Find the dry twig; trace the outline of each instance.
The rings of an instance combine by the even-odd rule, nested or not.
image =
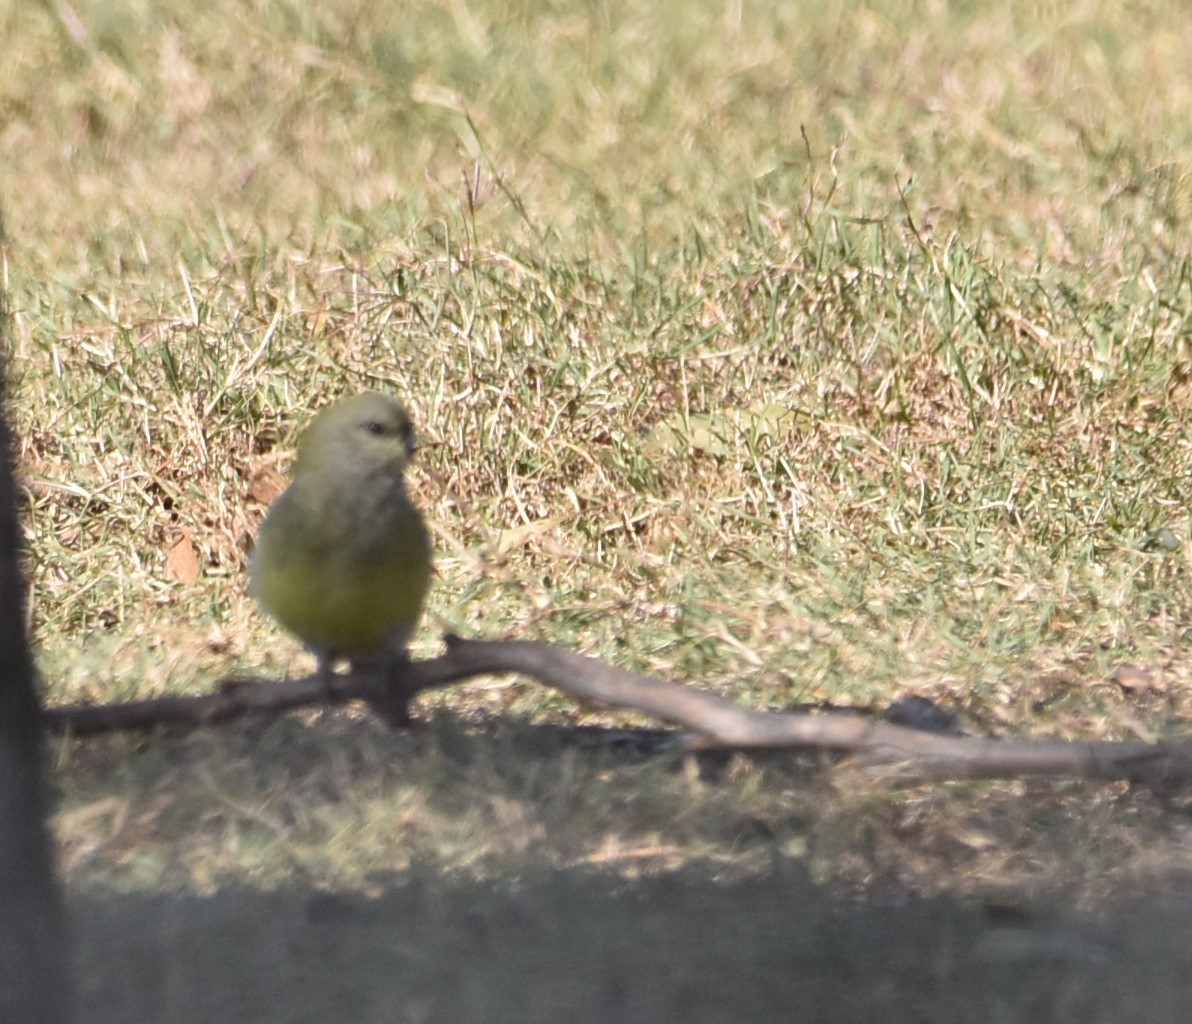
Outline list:
[[[846,712],[784,713],[750,709],[716,694],[622,670],[549,644],[514,640],[486,641],[447,636],[447,652],[434,659],[405,663],[392,679],[353,673],[336,677],[332,688],[335,700],[364,699],[390,721],[400,721],[406,700],[424,690],[446,686],[482,674],[515,673],[529,676],[579,700],[640,711],[685,729],[679,740],[687,749],[815,749],[833,752],[876,772],[915,778],[1054,776],[1135,780],[1165,791],[1192,781],[1192,746],[1177,743],[1091,742],[979,738],[922,731]],[[327,694],[320,679],[313,677],[284,681],[247,680],[228,683],[211,695],[165,698],[109,705],[54,708],[45,713],[50,731],[80,735],[109,731],[146,729],[164,725],[193,727],[213,724],[252,714],[273,713],[325,701]]]

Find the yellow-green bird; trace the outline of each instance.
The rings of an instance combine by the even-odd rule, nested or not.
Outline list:
[[[338,401],[317,414],[300,440],[290,485],[270,509],[261,528],[251,566],[250,589],[262,608],[301,640],[318,660],[319,673],[329,688],[334,661],[348,659],[354,668],[391,668],[406,658],[405,647],[417,624],[431,576],[431,548],[426,526],[405,490],[404,471],[417,443],[409,415],[397,399],[377,393],[365,393]],[[388,709],[391,720],[405,721],[404,702]]]

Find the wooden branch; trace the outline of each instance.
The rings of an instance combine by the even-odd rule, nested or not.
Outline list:
[[[580,700],[643,712],[683,728],[676,744],[688,749],[812,748],[849,756],[853,762],[878,773],[929,779],[1063,775],[1096,779],[1130,779],[1165,790],[1192,783],[1192,745],[1177,744],[1003,740],[927,732],[847,712],[781,713],[747,708],[717,694],[628,672],[549,644],[514,640],[486,641],[447,636],[447,652],[431,660],[405,662],[390,680],[362,674],[336,676],[330,694],[335,701],[363,699],[377,706],[405,700],[423,690],[448,686],[476,675],[510,673],[526,675]],[[227,683],[211,695],[166,698],[100,706],[61,707],[45,711],[47,729],[77,735],[169,725],[192,727],[214,724],[253,714],[269,714],[326,701],[329,695],[321,680],[311,677],[283,682],[252,680]]]

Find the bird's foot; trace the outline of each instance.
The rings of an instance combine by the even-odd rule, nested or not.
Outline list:
[[[393,729],[408,729],[412,723],[410,704],[412,696],[406,683],[405,666],[409,663],[407,658],[388,658],[379,664],[368,667],[371,676],[369,694],[365,699],[371,709]]]

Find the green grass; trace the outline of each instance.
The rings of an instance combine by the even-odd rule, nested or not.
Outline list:
[[[910,690],[961,710],[970,729],[1040,736],[1153,738],[1182,731],[1189,715],[1192,285],[1187,236],[1192,204],[1192,35],[1160,4],[800,4],[467,3],[428,8],[356,3],[76,3],[6,7],[0,126],[6,161],[2,245],[14,421],[20,441],[36,643],[48,701],[103,700],[202,690],[229,673],[303,671],[306,655],[258,614],[244,588],[251,538],[310,412],[341,393],[380,387],[407,400],[426,445],[410,483],[435,532],[438,575],[415,654],[431,654],[440,629],[544,639],[774,709],[811,701],[880,706]],[[1105,886],[1179,874],[1188,863],[1176,811],[1112,786],[986,784],[895,790],[759,759],[701,779],[693,766],[579,752],[534,732],[540,725],[621,721],[519,681],[481,681],[423,705],[425,731],[397,738],[350,714],[311,715],[195,737],[59,743],[53,751],[65,869],[75,889],[366,888],[372,873],[428,866],[465,887],[593,864],[627,878],[692,868],[731,878],[764,877],[775,857],[792,858],[821,883],[863,887],[890,877],[920,893],[1065,892],[1093,904]],[[1154,691],[1126,694],[1112,680],[1122,661],[1153,672]]]

